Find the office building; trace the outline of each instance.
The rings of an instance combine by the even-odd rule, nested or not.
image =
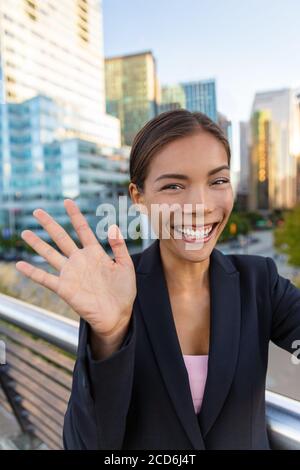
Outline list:
[[[134,138],[137,133],[143,125],[158,113],[158,102],[160,98],[159,82],[157,76],[155,59],[151,51],[147,51],[123,56],[105,58],[105,64],[106,90],[106,109],[109,114],[116,117],[120,120],[121,124],[122,145],[131,145]]]

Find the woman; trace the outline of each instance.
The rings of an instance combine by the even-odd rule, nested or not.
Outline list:
[[[64,424],[63,437],[65,449],[269,449],[265,415],[265,384],[269,340],[293,354],[295,340],[300,339],[300,291],[288,280],[279,275],[274,261],[269,257],[246,255],[225,255],[214,247],[233,209],[233,194],[230,178],[230,151],[228,143],[220,128],[204,114],[176,110],[162,114],[147,123],[136,136],[131,150],[129,191],[132,202],[141,207],[150,215],[154,206],[176,208],[171,210],[168,223],[162,222],[161,211],[158,225],[157,238],[145,251],[130,256],[118,227],[111,224],[108,236],[114,259],[106,254],[73,200],[65,200],[65,208],[82,244],[81,250],[62,228],[42,209],[35,210],[34,215],[60,249],[62,255],[29,230],[22,232],[23,239],[58,270],[59,276],[53,275],[22,261],[15,264],[22,273],[57,293],[80,315],[78,354],[73,375],[73,385]],[[187,226],[178,222],[178,208],[191,218]],[[201,220],[197,211],[200,205]]]

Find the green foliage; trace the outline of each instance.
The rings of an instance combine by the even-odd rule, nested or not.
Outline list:
[[[257,224],[262,218],[262,216],[257,212],[251,211],[247,213],[246,216],[250,223],[252,228],[256,228]]]
[[[0,226],[0,252],[10,252],[11,250],[15,250],[21,252],[35,253],[35,251],[21,238],[19,234],[16,233],[11,236],[8,238],[3,237],[2,233],[3,227]]]
[[[287,260],[288,264],[296,266],[300,266],[300,203],[293,210],[285,211],[283,214],[283,223],[276,228],[274,232],[274,245],[278,252],[282,253],[287,255]]]
[[[237,231],[235,237],[238,235],[246,235],[251,229],[251,225],[245,213],[232,212],[226,225],[219,239],[219,242],[224,242],[233,238],[233,236],[230,232],[230,224],[234,222],[237,226]]]

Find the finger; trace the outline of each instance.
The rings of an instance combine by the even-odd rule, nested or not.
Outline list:
[[[42,209],[37,209],[33,211],[33,214],[37,219],[44,229],[45,229],[52,239],[65,255],[68,257],[77,250],[79,249],[75,243],[65,230],[45,211]]]
[[[125,241],[119,228],[116,224],[112,224],[108,230],[108,240],[113,252],[116,262],[120,264],[128,264],[131,260]]]
[[[26,276],[31,279],[35,282],[47,288],[56,293],[57,293],[59,282],[59,277],[55,275],[51,274],[24,261],[20,261],[15,264],[18,271],[19,271]]]
[[[52,266],[57,270],[60,271],[67,258],[62,255],[56,250],[34,233],[30,230],[23,230],[21,234],[21,238],[29,245]]]
[[[100,244],[89,225],[86,219],[75,202],[70,199],[64,199],[64,205],[68,215],[69,215],[71,222],[83,246],[95,245],[99,245],[102,250],[106,254],[104,249],[102,248]]]

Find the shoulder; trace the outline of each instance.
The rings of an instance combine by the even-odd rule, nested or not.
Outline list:
[[[274,304],[278,303],[277,298],[281,297],[282,293],[286,290],[290,281],[280,275],[276,263],[272,257],[260,255],[240,254],[222,254],[228,261],[239,276],[240,286],[241,291],[247,298],[251,297],[260,301],[264,306],[265,311],[269,303]]]
[[[241,277],[252,278],[256,278],[259,280],[273,279],[278,275],[277,266],[275,262],[272,258],[268,256],[249,254],[225,254],[221,253],[220,257],[223,257],[230,262],[239,273],[240,273]]]
[[[272,258],[261,255],[239,254],[228,254],[226,255],[222,255],[227,257],[237,268],[245,268],[249,267],[258,268],[263,268],[267,265],[267,260]]]

